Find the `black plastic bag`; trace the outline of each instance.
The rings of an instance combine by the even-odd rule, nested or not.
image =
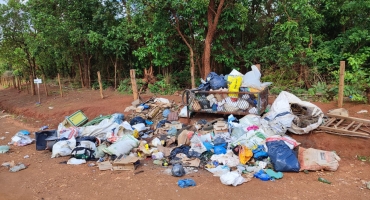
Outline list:
[[[190,146],[182,145],[181,146],[174,148],[171,152],[169,156],[170,161],[171,160],[175,158],[178,153],[182,153],[186,155],[188,156],[186,157],[192,157],[189,155],[189,151],[191,147]]]
[[[273,141],[271,142],[267,142],[266,144],[268,148],[268,155],[270,158],[275,171],[280,172],[299,172],[300,166],[297,157],[292,149],[289,148],[284,142],[285,141]]]
[[[130,121],[130,125],[132,126],[137,124],[144,123],[145,125],[145,121],[142,117],[138,116],[136,117],[135,117]]]
[[[174,164],[171,171],[173,176],[178,177],[184,176],[186,173],[182,165],[183,164],[177,163],[175,164]]]

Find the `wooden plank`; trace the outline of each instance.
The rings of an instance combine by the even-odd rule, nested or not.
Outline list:
[[[358,128],[359,129],[363,124],[364,123],[359,123],[355,128],[353,131],[352,129],[353,132],[357,131]]]
[[[331,125],[331,123],[332,123],[337,119],[334,117],[330,119],[329,120],[326,124],[322,125],[324,126],[328,126],[327,127]]]
[[[104,98],[102,85],[100,71],[97,72],[99,85],[100,91],[100,95],[102,99]]]
[[[343,129],[348,130],[351,126],[352,128],[352,125],[357,121],[353,121],[345,128]]]
[[[130,72],[131,81],[133,93],[133,97],[135,101],[137,99],[139,98],[138,95],[137,85],[135,75],[135,69],[131,69]]]
[[[340,68],[339,79],[339,83],[338,100],[338,107],[341,108],[343,107],[343,101],[344,85],[345,65],[345,61],[340,61]]]
[[[359,135],[366,136],[370,137],[370,135],[365,133],[356,132],[342,129],[338,129],[330,127],[322,126],[320,126],[319,129],[327,131],[337,132],[340,133],[354,135]]]
[[[331,117],[340,118],[338,119],[343,119],[351,121],[355,121],[363,123],[366,125],[370,125],[370,120],[362,119],[363,118],[348,117],[336,115],[331,114],[327,114],[327,116]]]
[[[370,138],[370,136],[356,135],[348,134],[340,133],[329,131],[321,131],[329,134],[333,134],[343,136],[357,137],[366,138]]]
[[[344,120],[345,119],[341,119],[335,126],[336,127],[338,127]]]

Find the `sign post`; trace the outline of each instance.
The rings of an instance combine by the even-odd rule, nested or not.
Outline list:
[[[34,83],[37,84],[38,92],[39,102],[37,103],[41,104],[40,93],[39,88],[39,84],[43,83],[42,82],[42,79],[36,78],[35,80],[34,78]]]

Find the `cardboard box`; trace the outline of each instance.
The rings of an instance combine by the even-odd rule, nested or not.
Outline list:
[[[219,133],[223,133],[228,132],[228,126],[226,122],[224,121],[217,121],[214,125],[213,127],[214,131],[215,134]]]
[[[135,163],[136,165],[139,161],[139,158],[131,156],[126,156],[125,158],[122,154],[121,156],[117,157],[114,161],[112,165],[113,166],[113,170],[135,170]]]

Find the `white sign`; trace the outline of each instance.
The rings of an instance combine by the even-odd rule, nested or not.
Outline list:
[[[43,83],[42,82],[42,79],[37,79],[39,78],[35,79],[34,78],[34,83],[39,84]]]

